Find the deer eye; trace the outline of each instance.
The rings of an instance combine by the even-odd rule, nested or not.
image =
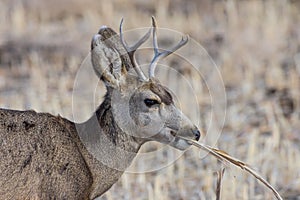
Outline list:
[[[144,102],[146,106],[150,108],[151,107],[154,105],[160,104],[160,102],[154,99],[145,99]]]

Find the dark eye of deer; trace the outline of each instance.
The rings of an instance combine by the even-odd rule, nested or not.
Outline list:
[[[144,102],[147,107],[152,107],[154,105],[160,104],[159,101],[158,101],[154,99],[145,99]]]

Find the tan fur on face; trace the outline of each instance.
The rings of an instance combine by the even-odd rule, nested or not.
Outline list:
[[[135,81],[134,82],[131,78],[131,83],[133,83],[138,84],[134,87],[145,91],[149,90],[159,97],[161,102],[167,105],[169,105],[173,103],[173,98],[171,94],[168,89],[164,86],[157,80],[151,79],[147,82],[144,82],[140,83],[137,81],[138,79]]]
[[[161,101],[167,105],[171,105],[169,104],[173,103],[173,99],[171,95],[166,88],[159,83],[156,83],[151,81],[150,84],[150,85],[149,89],[154,93],[160,97]]]

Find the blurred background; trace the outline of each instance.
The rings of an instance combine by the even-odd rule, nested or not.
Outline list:
[[[80,65],[89,52],[91,38],[102,24],[108,25],[117,31],[121,17],[125,19],[125,29],[150,26],[150,16],[154,15],[160,27],[173,29],[187,34],[202,45],[217,65],[224,83],[227,101],[225,122],[216,146],[234,156],[248,163],[273,185],[285,199],[295,200],[300,199],[300,1],[292,0],[255,0],[251,1],[239,0],[172,0],[149,1],[143,0],[84,0],[53,0],[49,1],[33,0],[1,0],[0,8],[0,107],[16,109],[33,109],[40,112],[48,112],[72,119],[72,94],[75,77]],[[199,150],[191,148],[173,164],[160,170],[149,173],[126,173],[101,199],[113,200],[118,199],[160,199],[164,200],[175,199],[215,199],[217,172],[221,165],[212,157],[199,158]],[[222,184],[222,199],[274,199],[271,193],[267,190],[252,177],[234,167],[227,167]],[[204,86],[197,103],[200,109],[199,115],[201,128],[206,132],[208,115],[211,105],[209,93]],[[187,66],[182,64],[175,58],[166,60],[169,64],[175,66],[176,70],[193,80],[195,85],[203,85],[202,81],[197,82]],[[158,162],[167,158],[169,154],[161,154],[156,157]],[[178,85],[172,85],[176,94],[184,90]],[[81,104],[82,109],[87,117],[92,111]],[[192,109],[188,101],[180,101],[186,104],[185,109]],[[136,160],[135,168],[143,165],[142,161]],[[100,90],[99,105],[104,90]],[[148,145],[141,150],[147,151]],[[161,38],[162,42],[169,38]]]

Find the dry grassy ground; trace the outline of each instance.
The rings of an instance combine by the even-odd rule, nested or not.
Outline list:
[[[97,30],[99,26],[105,24],[117,29],[121,17],[125,18],[126,29],[149,26],[151,15],[155,15],[160,27],[170,28],[188,34],[205,48],[217,64],[224,82],[227,100],[225,124],[222,128],[222,133],[215,146],[248,163],[260,172],[282,195],[286,199],[300,199],[300,44],[300,5],[298,1],[279,0],[261,1],[242,1],[232,0],[216,1],[204,0],[172,1],[168,0],[154,1],[136,0],[132,1],[120,0],[85,1],[73,0],[53,0],[49,1],[29,0],[1,0],[0,8],[0,106],[15,109],[31,109],[53,113],[72,118],[72,94],[75,77],[81,63],[89,51],[91,37]],[[200,159],[198,149],[191,148],[174,163],[160,170],[148,173],[125,173],[121,180],[99,199],[215,199],[216,172],[222,166],[211,156]],[[222,185],[222,199],[273,199],[272,194],[268,191],[253,178],[233,167],[227,167]],[[207,134],[208,141],[214,130],[207,132],[211,108],[210,96],[203,81],[197,81],[187,67],[169,58],[168,63],[176,65],[178,70],[195,82],[194,86],[200,86],[199,102],[191,105],[187,98],[181,102],[186,113],[195,106],[200,108],[200,125]],[[169,152],[157,151],[153,163],[158,164],[175,155]],[[190,95],[178,84],[169,81],[174,92],[186,97]],[[89,106],[82,103],[80,107],[84,116],[88,116],[92,111]],[[144,161],[136,159],[132,169],[144,168]],[[152,143],[143,148],[143,153],[160,146]],[[199,64],[203,61],[199,58]]]

